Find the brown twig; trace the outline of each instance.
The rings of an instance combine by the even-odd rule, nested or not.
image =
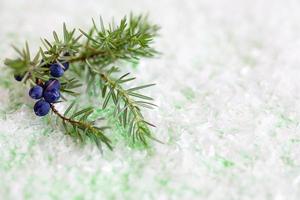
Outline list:
[[[66,117],[60,113],[59,112],[52,103],[51,105],[51,109],[53,112],[54,113],[64,121],[66,121],[72,124],[75,124],[81,127],[86,128],[87,128],[94,131],[96,129],[94,128],[90,125],[83,122],[74,120],[70,118]]]

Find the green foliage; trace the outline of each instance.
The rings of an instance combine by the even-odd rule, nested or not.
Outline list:
[[[14,47],[17,52],[19,57],[15,59],[6,59],[5,64],[12,70],[14,74],[25,74],[22,82],[27,83],[34,84],[38,82],[44,82],[49,79],[49,65],[55,62],[68,61],[70,64],[70,69],[76,77],[71,77],[65,76],[59,79],[62,85],[61,91],[63,99],[67,101],[69,96],[76,96],[82,84],[82,77],[85,76],[86,85],[88,90],[96,87],[100,85],[101,97],[102,101],[100,106],[104,109],[109,105],[113,105],[115,109],[115,114],[119,121],[127,130],[133,141],[139,141],[147,146],[147,138],[154,139],[152,135],[149,126],[155,126],[143,118],[142,112],[142,108],[153,108],[152,98],[142,94],[140,90],[153,86],[155,84],[150,84],[133,87],[126,90],[124,85],[134,80],[136,78],[129,78],[129,72],[120,77],[119,71],[123,71],[118,67],[114,66],[121,60],[136,62],[142,57],[153,57],[157,52],[151,46],[153,39],[157,34],[158,26],[149,23],[147,17],[130,15],[128,19],[125,16],[118,25],[113,22],[105,26],[101,17],[98,24],[93,20],[91,29],[87,31],[73,29],[69,31],[64,23],[63,26],[63,36],[60,38],[57,32],[53,31],[53,41],[42,39],[43,47],[40,47],[38,52],[32,60],[27,42],[24,49],[20,50]],[[111,143],[104,133],[104,128],[94,126],[95,121],[89,121],[88,116],[93,112],[93,108],[89,108],[76,110],[73,102],[64,114],[59,113],[55,108],[53,103],[52,108],[53,113],[60,119],[65,130],[69,135],[83,142],[88,138],[94,141],[100,149],[102,142],[111,149]],[[70,110],[73,110],[73,114],[69,115]]]
[[[24,77],[22,81],[25,82],[33,75],[39,60],[40,54],[39,52],[37,53],[33,59],[31,59],[31,57],[28,43],[26,42],[25,46],[26,47],[21,50],[14,46],[12,46],[18,54],[19,57],[16,59],[5,59],[5,64],[13,70],[15,75],[24,75]]]
[[[153,85],[153,84],[144,85],[128,89],[124,89],[122,86],[123,83],[128,82],[133,80],[135,78],[125,78],[130,74],[128,73],[115,80],[111,79],[107,74],[101,74],[102,78],[105,83],[102,89],[102,95],[104,99],[103,107],[104,109],[111,98],[115,106],[115,112],[117,116],[119,121],[126,129],[127,125],[129,129],[129,133],[132,137],[133,141],[138,140],[147,146],[146,138],[153,138],[149,129],[147,125],[155,127],[154,125],[146,121],[143,116],[141,112],[141,107],[152,109],[156,105],[151,102],[153,99],[150,97],[141,94],[136,91],[149,87]]]
[[[52,110],[58,117],[58,119],[61,119],[64,128],[66,133],[74,138],[78,139],[80,142],[85,143],[86,139],[88,138],[92,141],[94,141],[101,152],[102,152],[102,147],[101,142],[105,143],[108,148],[112,150],[111,142],[105,135],[103,131],[109,127],[105,126],[100,127],[93,125],[97,122],[95,121],[90,121],[88,118],[93,112],[94,109],[91,107],[85,108],[80,110],[74,109],[75,102],[69,105],[69,106],[64,113],[64,114],[59,113],[55,108],[53,104],[52,106]],[[72,110],[73,110],[73,114],[70,114]]]
[[[150,57],[157,53],[150,45],[153,39],[156,35],[158,27],[154,25],[150,25],[147,21],[145,17],[142,16],[134,17],[131,15],[128,21],[126,17],[122,19],[118,26],[115,26],[114,23],[109,24],[108,28],[105,28],[101,17],[99,25],[98,27],[93,19],[93,26],[88,32],[80,31],[87,39],[85,48],[80,57],[82,59],[89,58],[99,54],[103,56],[96,56],[89,61],[94,65],[102,67],[105,67],[119,59],[130,60],[135,59],[137,60],[141,57]]]

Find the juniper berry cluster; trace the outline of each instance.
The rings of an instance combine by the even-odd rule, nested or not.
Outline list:
[[[59,100],[60,96],[60,90],[61,86],[60,82],[57,78],[61,77],[64,73],[69,67],[69,63],[67,62],[58,62],[51,64],[48,66],[50,71],[51,78],[47,81],[44,83],[39,83],[31,88],[29,91],[29,96],[34,99],[39,100],[35,103],[34,107],[34,111],[37,116],[44,116],[48,114],[50,110],[51,106],[51,104],[56,102]],[[18,75],[19,76],[15,76],[16,81],[21,81],[23,77]]]

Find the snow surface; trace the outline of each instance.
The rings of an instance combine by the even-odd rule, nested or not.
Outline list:
[[[40,43],[40,37],[49,37],[53,29],[60,30],[63,20],[71,27],[87,27],[91,25],[91,17],[97,18],[101,14],[105,20],[118,19],[129,13],[148,13],[151,21],[160,25],[162,29],[155,45],[163,53],[160,58],[143,60],[133,74],[139,77],[138,82],[143,83],[154,82],[158,85],[146,91],[155,98],[159,108],[154,111],[145,111],[146,117],[158,127],[153,131],[158,138],[166,142],[165,146],[154,142],[152,149],[142,150],[131,148],[121,140],[115,144],[115,150],[110,153],[107,149],[102,157],[93,145],[79,147],[59,130],[53,132],[48,120],[35,117],[32,111],[32,101],[27,97],[25,88],[20,87],[5,72],[0,73],[0,199],[6,200],[29,199],[77,199],[151,199],[158,200],[162,199],[247,200],[259,199],[295,200],[300,198],[300,80],[300,0],[164,0],[157,1],[135,0],[53,0],[49,1],[27,0],[0,0],[0,56],[1,68],[5,57],[15,55],[9,44],[22,45],[26,39],[34,50]]]

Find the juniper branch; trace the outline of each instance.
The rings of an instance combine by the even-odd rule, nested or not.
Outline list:
[[[104,99],[102,107],[105,107],[111,97],[119,117],[122,115],[123,120],[119,121],[124,125],[129,124],[129,132],[131,133],[133,140],[139,140],[146,144],[146,137],[154,139],[148,126],[155,126],[145,120],[141,112],[141,107],[151,108],[155,105],[149,102],[150,98],[135,91],[152,85],[140,86],[126,90],[121,84],[133,80],[133,78],[125,79],[126,75],[118,79],[114,79],[114,74],[120,70],[112,65],[119,60],[126,60],[128,61],[137,60],[143,57],[153,57],[157,52],[151,46],[153,39],[157,34],[159,27],[148,23],[147,18],[143,16],[137,16],[130,15],[129,19],[123,18],[117,27],[113,24],[109,24],[108,28],[105,27],[101,17],[99,27],[93,19],[93,27],[87,32],[80,30],[81,34],[75,37],[76,32],[75,28],[70,31],[63,24],[63,39],[60,39],[57,33],[53,32],[54,41],[52,42],[46,39],[41,40],[45,48],[40,48],[36,55],[33,59],[31,58],[28,45],[22,50],[16,49],[19,55],[18,59],[6,59],[5,64],[13,70],[15,74],[20,74],[26,72],[26,76],[22,79],[25,84],[28,80],[31,83],[44,81],[49,79],[49,68],[44,67],[61,60],[68,61],[71,65],[70,70],[77,71],[80,76],[88,69],[88,85],[93,85],[96,76],[100,77],[101,84],[110,89],[110,93],[106,94],[102,87],[102,96]],[[61,91],[68,94],[77,95],[75,88],[82,86],[74,79],[63,78]],[[67,118],[63,115],[59,115],[58,112],[54,112],[58,117],[62,119],[63,124],[68,123],[76,127],[75,132],[82,124]],[[135,99],[137,98],[142,99],[141,101]],[[120,111],[120,106],[124,107]],[[38,59],[41,55],[42,60]]]
[[[68,111],[72,108],[74,104],[71,104],[69,108],[66,110],[65,114],[61,114],[55,107],[54,104],[51,104],[51,109],[55,115],[56,115],[61,119],[65,129],[68,134],[69,130],[66,123],[72,125],[73,129],[77,129],[75,132],[80,140],[84,143],[85,137],[89,137],[90,139],[94,140],[97,145],[102,152],[102,149],[100,143],[101,142],[105,143],[108,148],[112,150],[111,142],[105,135],[102,130],[106,128],[106,127],[99,128],[99,127],[94,126],[92,122],[88,122],[87,120],[87,116],[91,114],[93,110],[91,109],[87,109],[77,112],[70,117],[67,117]],[[74,116],[79,116],[82,115],[82,116],[79,121],[75,119]],[[81,131],[78,130],[79,128]]]
[[[114,103],[116,107],[116,112],[119,120],[121,124],[125,127],[129,124],[129,133],[134,141],[137,140],[141,141],[144,145],[148,145],[147,144],[146,138],[154,139],[147,125],[154,127],[156,126],[146,121],[143,116],[141,112],[140,105],[147,108],[151,108],[156,105],[147,101],[154,99],[134,92],[136,90],[151,86],[152,84],[141,87],[132,88],[127,90],[122,87],[121,83],[123,83],[132,80],[132,77],[126,80],[124,79],[128,74],[123,75],[122,77],[117,80],[114,80],[106,74],[103,73],[99,75],[105,83],[102,94],[105,98],[103,105],[103,109],[107,106],[107,102],[112,98]],[[135,97],[143,99],[143,101],[138,101],[133,98]],[[109,91],[106,95],[105,87],[109,87]]]

